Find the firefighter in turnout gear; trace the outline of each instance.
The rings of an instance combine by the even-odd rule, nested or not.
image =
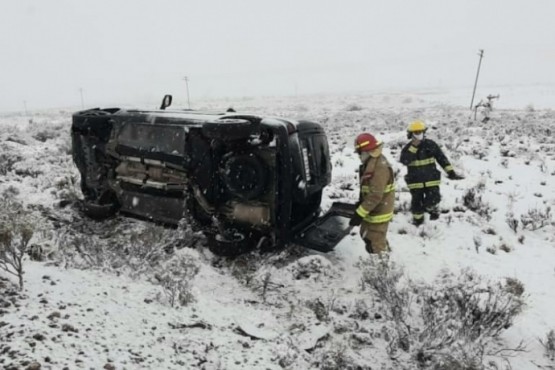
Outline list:
[[[424,215],[427,211],[430,216],[430,220],[436,220],[439,216],[439,203],[441,199],[440,190],[440,183],[441,173],[436,167],[436,162],[440,165],[447,174],[449,179],[457,180],[464,178],[455,172],[452,166],[447,158],[436,142],[424,137],[427,127],[423,121],[418,120],[409,124],[407,131],[407,136],[411,141],[402,148],[400,162],[407,166],[407,173],[405,180],[412,196],[411,205],[411,210],[413,217],[413,224],[418,225],[422,224],[424,220]]]
[[[355,149],[361,161],[361,165],[359,170],[360,192],[359,204],[350,222],[351,227],[360,225],[360,234],[366,245],[367,253],[381,253],[390,251],[386,236],[389,223],[393,217],[395,194],[394,173],[390,164],[382,154],[383,143],[379,142],[372,134],[364,133],[358,136],[355,141]]]

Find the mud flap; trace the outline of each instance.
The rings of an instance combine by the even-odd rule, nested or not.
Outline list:
[[[356,205],[352,204],[336,202],[332,206],[327,212],[305,228],[294,237],[294,242],[304,247],[322,252],[331,252],[343,238],[348,235],[353,227],[349,225],[350,220],[355,211]]]

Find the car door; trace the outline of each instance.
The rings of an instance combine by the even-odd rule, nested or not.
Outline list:
[[[355,211],[356,205],[347,203],[335,202],[329,210],[323,215],[315,220],[301,231],[296,234],[293,239],[293,242],[304,247],[322,252],[328,252],[333,251],[338,243],[346,236],[350,233],[353,227],[349,225],[350,220]]]

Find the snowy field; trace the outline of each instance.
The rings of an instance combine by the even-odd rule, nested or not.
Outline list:
[[[548,340],[548,333],[555,329],[555,227],[552,209],[555,205],[555,115],[545,100],[511,96],[517,104],[509,105],[510,94],[504,92],[488,123],[473,121],[465,99],[456,94],[391,94],[266,98],[196,102],[196,108],[224,109],[232,105],[237,111],[321,121],[327,132],[332,155],[333,181],[325,191],[324,210],[334,201],[355,201],[358,195],[356,172],[358,163],[352,147],[355,135],[366,130],[385,140],[385,152],[397,173],[397,210],[388,235],[392,250],[389,262],[369,259],[356,232],[344,239],[333,253],[323,254],[293,246],[277,253],[251,254],[231,260],[215,257],[204,246],[204,240],[185,225],[175,230],[120,216],[105,222],[94,222],[83,217],[74,202],[80,195],[78,184],[79,175],[71,160],[70,111],[39,112],[29,116],[14,114],[0,116],[0,195],[5,205],[17,202],[26,206],[34,228],[31,244],[43,250],[44,262],[25,260],[24,291],[18,292],[15,278],[0,270],[0,367],[11,369],[99,369],[446,369],[555,369],[555,338]],[[442,180],[441,218],[417,228],[410,224],[410,195],[403,179],[406,170],[398,161],[408,122],[418,118],[429,123],[428,137],[439,142],[464,181]],[[457,321],[438,323],[458,292],[457,305],[467,307],[465,298],[477,299],[477,307],[494,307],[480,317],[475,311],[467,313],[466,324],[479,324],[471,331]],[[161,276],[174,271],[187,275],[188,295],[172,307],[168,289],[162,288]],[[494,325],[507,307],[517,307],[504,324],[489,331],[480,325],[486,314]],[[431,302],[447,302],[433,315],[424,315]],[[378,291],[380,278],[392,282],[394,290]],[[434,324],[446,330],[431,333]]]

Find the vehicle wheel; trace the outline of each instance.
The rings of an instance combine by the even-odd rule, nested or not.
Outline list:
[[[119,205],[116,197],[114,193],[110,191],[106,191],[100,195],[97,201],[85,200],[82,203],[82,207],[84,214],[91,218],[98,220],[105,219],[114,215],[119,209]]]
[[[211,139],[217,139],[225,141],[229,141],[249,138],[252,135],[258,132],[259,125],[244,119],[223,119],[221,120],[217,120],[204,123],[202,127],[202,131],[205,136]]]
[[[96,136],[103,138],[107,138],[108,137],[112,127],[109,117],[119,111],[119,108],[107,109],[102,110],[97,108],[84,111],[78,112],[73,115],[73,130],[86,134],[92,133]]]
[[[266,187],[267,179],[266,169],[263,163],[257,156],[246,154],[242,154],[233,156],[226,160],[223,166],[222,176],[226,187],[231,194],[245,200],[249,200],[257,197],[263,193]]]
[[[227,257],[234,257],[252,250],[254,246],[251,241],[246,238],[244,234],[236,232],[232,234],[228,232],[225,236],[221,234],[208,234],[208,238],[207,238],[209,250],[216,255]]]
[[[117,204],[111,203],[113,204],[101,204],[84,201],[82,203],[83,211],[87,216],[93,219],[98,220],[102,220],[114,215],[118,209]]]

